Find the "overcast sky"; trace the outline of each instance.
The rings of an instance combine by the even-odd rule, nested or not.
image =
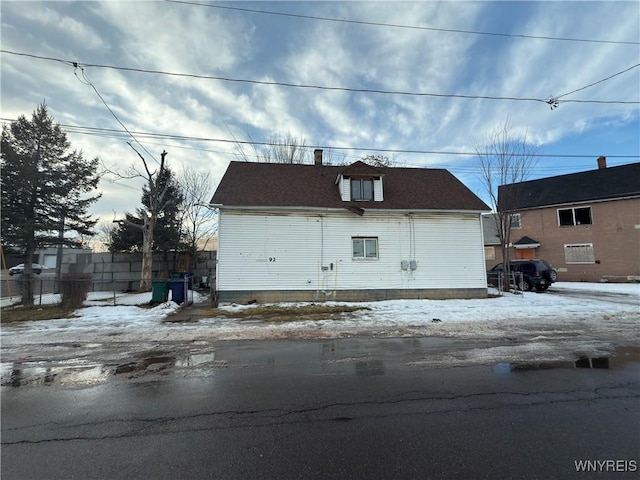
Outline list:
[[[31,115],[39,102],[46,101],[55,120],[64,125],[73,147],[123,170],[140,160],[126,142],[131,140],[145,157],[167,150],[169,165],[178,171],[185,165],[212,174],[212,191],[239,147],[233,141],[265,142],[278,133],[305,139],[307,145],[331,150],[334,160],[352,162],[367,154],[383,153],[400,166],[447,168],[486,201],[478,179],[477,158],[450,153],[473,152],[481,137],[510,118],[514,133],[525,132],[540,148],[540,158],[532,179],[596,168],[596,157],[606,155],[610,166],[640,161],[640,2],[232,2],[200,3],[109,1],[21,2],[1,1],[1,92],[3,121]],[[106,177],[99,186],[104,196],[91,210],[107,222],[140,205],[140,181],[109,182]],[[551,97],[582,102],[563,102],[553,111],[544,101]],[[216,79],[139,72],[132,69],[212,77]],[[332,87],[323,89],[260,84],[255,82]],[[574,93],[563,95],[629,69],[624,73]],[[133,133],[144,149],[127,135],[119,121]],[[512,99],[459,98],[454,96],[507,97]],[[412,95],[374,93],[369,90],[404,92]],[[207,140],[169,139],[169,134]],[[239,9],[286,13],[277,15]],[[96,129],[114,129],[123,133],[110,133]]]

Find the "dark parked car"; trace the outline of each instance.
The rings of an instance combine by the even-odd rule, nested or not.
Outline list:
[[[545,291],[557,278],[557,274],[549,263],[543,260],[513,260],[509,262],[511,271],[516,280],[510,283],[516,284],[519,290],[526,291],[530,291],[534,288],[539,291]],[[497,285],[504,272],[504,266],[502,263],[495,266],[487,272],[487,282],[493,285]]]
[[[19,264],[9,269],[9,275],[19,274],[23,274],[24,272],[24,264]],[[43,266],[39,264],[33,263],[32,266],[32,272],[39,275],[44,267]]]

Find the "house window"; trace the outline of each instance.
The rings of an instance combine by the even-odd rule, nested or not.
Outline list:
[[[595,258],[593,244],[564,244],[565,260],[566,264],[591,264],[595,263]]]
[[[378,239],[374,237],[372,238],[352,237],[352,254],[354,259],[378,259]]]
[[[558,209],[558,218],[559,226],[564,226],[587,225],[592,224],[591,211],[591,207],[582,207],[578,208]]]
[[[513,214],[510,216],[511,222],[511,228],[514,229],[520,229],[521,227],[521,216],[518,212],[518,214]]]
[[[486,246],[485,248],[484,246],[485,256],[485,260],[495,260],[495,247],[491,246]]]
[[[368,201],[373,200],[373,179],[361,179],[351,178],[351,199],[358,201]]]

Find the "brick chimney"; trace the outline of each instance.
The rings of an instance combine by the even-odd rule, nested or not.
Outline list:
[[[606,159],[607,158],[603,156],[599,156],[597,160],[598,169],[603,169],[607,168]]]
[[[321,149],[318,149],[314,150],[314,164],[317,166],[321,166],[323,163],[323,150]]]

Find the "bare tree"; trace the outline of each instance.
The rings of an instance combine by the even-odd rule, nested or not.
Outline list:
[[[124,175],[115,170],[104,167],[105,173],[113,175],[118,179],[126,179],[141,178],[145,180],[146,184],[143,190],[144,195],[148,195],[147,204],[143,208],[139,208],[137,212],[142,223],[138,224],[126,219],[120,221],[134,228],[141,229],[143,236],[142,257],[142,268],[139,291],[151,291],[152,271],[152,252],[154,237],[154,232],[159,216],[172,200],[167,194],[171,182],[167,180],[170,175],[165,160],[167,152],[163,150],[158,167],[152,170],[148,161],[129,143],[127,144],[139,155],[144,168],[143,172],[133,164]]]
[[[182,221],[183,239],[194,263],[199,246],[203,241],[205,246],[217,234],[217,211],[207,206],[213,194],[214,184],[209,171],[205,172],[197,171],[190,166],[184,166],[178,180],[183,196],[183,214]]]
[[[532,173],[537,163],[536,156],[539,147],[529,142],[527,131],[517,135],[513,130],[509,117],[502,126],[496,127],[475,144],[475,149],[480,163],[481,181],[489,199],[494,215],[497,233],[501,243],[501,248],[504,265],[506,288],[508,289],[510,271],[509,267],[512,224],[519,194],[519,189],[514,187],[507,190],[499,189],[503,185],[510,185],[525,181]]]
[[[388,157],[384,155],[380,154],[370,154],[365,156],[360,159],[361,161],[375,167],[390,167],[394,165],[394,161]]]
[[[235,141],[235,153],[236,157],[245,162],[278,163],[301,164],[309,164],[313,163],[312,151],[318,148],[323,149],[323,163],[326,165],[345,165],[348,163],[346,159],[346,154],[333,149],[307,145],[305,137],[296,137],[290,133],[278,133],[272,134],[267,142],[263,144],[253,141],[250,134],[246,133],[250,141],[246,142],[239,141],[231,131],[229,132]]]
[[[342,151],[338,151],[330,148],[323,148],[323,163],[326,165],[348,165],[347,158],[346,154]]]
[[[96,230],[96,234],[92,242],[92,249],[97,252],[104,252],[108,251],[109,246],[112,242],[113,236],[117,228],[112,221],[100,221],[97,225]]]
[[[288,132],[286,133],[278,133],[272,134],[267,143],[262,146],[254,142],[250,142],[250,151],[247,151],[244,144],[236,141],[236,156],[242,160],[248,162],[276,163],[299,164],[305,164],[313,162],[310,152],[310,148],[303,137],[296,137],[292,134]]]

